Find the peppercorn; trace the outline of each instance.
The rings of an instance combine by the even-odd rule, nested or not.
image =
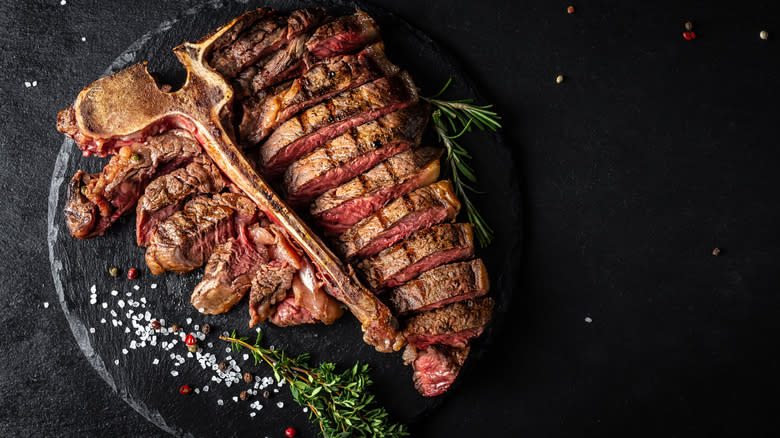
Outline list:
[[[692,31],[693,29],[693,24],[691,21],[687,21],[684,25],[686,31]]]
[[[223,372],[227,369],[227,364],[223,362],[220,362],[218,366],[219,370]]]
[[[155,330],[160,330],[161,326],[162,327],[160,322],[156,320],[153,320],[151,323],[151,327]]]
[[[111,276],[113,277],[117,277],[119,273],[119,269],[115,267],[111,267],[108,271]]]
[[[769,34],[766,30],[762,30],[759,35],[762,40],[767,40],[769,36]]]
[[[87,194],[87,187],[86,185],[82,185],[80,188],[80,190],[81,194],[86,196]]]
[[[291,438],[295,436],[296,435],[296,431],[294,428],[290,427],[285,430],[285,434],[286,436]]]
[[[135,153],[130,156],[131,160],[136,163],[140,162],[142,160],[142,156],[140,154],[136,153]]]
[[[138,273],[137,269],[133,268],[131,268],[128,270],[127,277],[128,279],[132,280],[138,277]]]
[[[239,396],[240,399],[244,401],[248,399],[249,397],[247,391],[242,391]]]
[[[271,395],[270,391],[266,390],[262,393],[263,398],[268,399],[269,399]]]
[[[558,75],[556,78],[556,83],[559,84],[563,82],[565,78],[564,77],[563,75]]]
[[[254,380],[252,374],[248,372],[247,372],[243,374],[243,378],[245,382],[250,383]]]
[[[185,384],[186,385],[182,385],[179,389],[179,393],[183,395],[189,394],[192,390],[190,386]]]
[[[189,352],[194,353],[198,351],[198,345],[188,345],[187,348]]]
[[[568,14],[574,14],[575,10],[574,6],[570,6],[572,5],[568,6],[567,11]]]
[[[683,35],[684,39],[688,40],[692,40],[696,38],[696,34],[694,32],[690,31],[685,31],[687,32],[683,32]]]
[[[209,334],[211,328],[209,324],[204,324],[201,328],[201,332],[206,335]]]
[[[714,248],[712,252],[713,257],[714,256],[718,256],[721,252],[722,251],[718,248]]]
[[[173,324],[170,328],[171,332],[175,333],[179,331],[179,326],[177,324]]]

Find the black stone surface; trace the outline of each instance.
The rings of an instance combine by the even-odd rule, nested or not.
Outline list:
[[[411,426],[415,436],[771,436],[776,426],[778,304],[779,261],[777,139],[778,6],[773,2],[705,3],[656,2],[649,6],[587,2],[570,15],[556,2],[432,2],[420,1],[379,2],[424,31],[450,51],[479,86],[485,101],[496,103],[506,121],[505,137],[518,163],[524,201],[524,261],[515,268],[524,280],[494,344],[440,408]],[[46,215],[49,184],[61,137],[53,128],[56,112],[70,103],[81,87],[98,77],[123,49],[194,2],[52,1],[0,3],[0,121],[0,176],[7,201],[1,210],[0,317],[4,331],[0,344],[0,436],[166,436],[115,395],[83,357],[57,304],[46,246]],[[694,21],[697,40],[685,41],[681,36],[685,20]],[[227,425],[245,418],[225,416],[214,419]],[[771,32],[767,42],[758,38],[761,29]],[[558,86],[554,79],[559,73],[568,78]],[[723,249],[718,258],[711,255],[714,246]],[[506,205],[490,205],[500,213]]]

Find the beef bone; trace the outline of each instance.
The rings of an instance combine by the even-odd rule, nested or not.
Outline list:
[[[405,343],[404,337],[398,330],[398,325],[388,308],[361,284],[352,270],[348,270],[311,230],[282,200],[255,171],[236,145],[229,121],[233,92],[229,83],[205,62],[215,44],[235,26],[242,26],[245,14],[195,43],[187,42],[174,48],[174,52],[187,71],[187,80],[180,90],[170,92],[162,91],[148,70],[146,63],[133,65],[124,70],[98,80],[81,91],[73,105],[59,114],[58,129],[72,137],[87,155],[93,153],[104,155],[111,153],[125,144],[174,127],[182,128],[192,132],[215,163],[230,180],[258,205],[267,216],[283,227],[315,264],[328,292],[346,305],[362,324],[365,342],[372,345],[380,352],[398,351]]]

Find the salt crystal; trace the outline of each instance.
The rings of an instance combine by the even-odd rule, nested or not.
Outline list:
[[[44,302],[43,304],[44,308],[48,308],[49,307],[49,303],[48,302]]]
[[[132,293],[131,292],[127,292],[125,295],[128,297],[131,297],[132,295]]]
[[[139,285],[135,285],[134,284],[133,289],[137,291],[138,289],[139,291],[140,287]]]
[[[282,401],[280,401],[276,403],[277,407],[279,408],[283,408],[284,404]]]
[[[195,325],[194,324],[193,329],[197,331],[198,329],[199,331],[200,327],[199,325]]]
[[[115,365],[119,365],[119,360],[117,359],[114,361]]]
[[[125,333],[130,333],[131,331],[132,330],[128,327],[125,328]]]
[[[199,388],[195,388],[194,392],[197,394],[201,393],[200,392],[200,389]]]
[[[130,347],[132,349],[136,349],[137,345],[135,340],[133,340],[132,342],[131,340]]]
[[[33,87],[37,86],[37,81],[33,81],[32,84]]]
[[[243,358],[245,361],[249,359],[249,355],[247,354],[243,354]]]
[[[165,325],[165,319],[160,319],[159,321],[161,325]]]
[[[194,355],[190,352],[188,352],[187,355],[187,357],[192,358],[193,356]]]
[[[96,328],[92,327],[89,329],[90,333],[95,333],[95,329]]]
[[[64,5],[62,6],[66,5],[67,1],[65,0],[61,0],[60,3],[60,5]]]
[[[125,307],[125,303],[124,300],[119,299],[117,303],[120,308],[124,308]]]
[[[97,303],[97,300],[93,298],[94,299],[90,299],[90,304],[93,305]]]
[[[256,415],[256,413],[254,412],[250,412],[250,417],[255,417]]]
[[[585,317],[585,321],[586,323],[590,323],[592,322],[592,318],[590,317]]]
[[[186,322],[187,324],[191,324],[192,320],[192,318],[186,318]]]
[[[90,292],[94,294],[95,292],[96,294],[96,285],[93,284],[90,289]]]
[[[145,304],[147,301],[145,297],[141,297],[140,300],[141,302]]]
[[[151,313],[148,311],[146,311],[144,315],[144,319],[147,321],[150,321],[151,319]]]
[[[31,86],[32,84],[30,82],[26,81],[25,80],[24,84],[26,88],[32,87]]]
[[[117,325],[117,321],[116,319],[112,319],[112,324],[115,328]]]
[[[232,398],[234,402],[238,402],[238,398],[239,397],[236,396],[232,397]]]
[[[308,407],[304,407],[303,410],[304,413],[307,413],[308,411]]]
[[[106,322],[106,319],[104,318],[102,318],[100,322],[103,324],[107,323]]]
[[[126,353],[127,355],[129,351],[126,349],[122,349],[122,353],[126,355]]]
[[[207,344],[209,348],[213,348],[213,344],[214,343],[210,342]]]
[[[203,387],[203,391],[206,392],[210,391],[209,390],[209,386],[207,385],[206,385]]]
[[[155,358],[152,363],[154,364],[152,365],[158,365],[159,363],[159,359],[157,358]]]
[[[151,289],[155,289],[157,288],[157,284],[155,283],[151,284]]]
[[[217,402],[218,405],[222,406],[224,403],[222,399],[218,399]]]
[[[86,41],[86,37],[81,37],[81,41],[84,42]]]
[[[229,353],[230,351],[231,353],[231,348],[229,347],[228,347],[224,350]]]
[[[111,293],[112,296],[117,296],[119,292],[116,290],[112,290]]]
[[[275,393],[279,393],[279,390],[278,389],[274,389],[273,392]]]
[[[175,370],[171,370],[170,373],[173,377],[178,376],[179,372]]]
[[[116,311],[112,309],[110,312],[110,314],[114,317],[118,316],[118,315]]]

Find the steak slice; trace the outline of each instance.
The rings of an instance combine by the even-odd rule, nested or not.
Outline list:
[[[270,321],[277,326],[284,327],[305,324],[309,324],[316,323],[317,321],[309,310],[301,306],[295,304],[296,299],[292,292],[288,292],[285,299],[280,303],[271,317]]]
[[[288,201],[292,204],[301,204],[310,200],[328,190],[366,171],[387,158],[419,144],[429,113],[425,106],[415,105],[381,117],[375,120],[356,127],[309,153],[292,164],[285,173],[284,180]]]
[[[251,24],[245,24],[241,31],[230,35],[231,40],[225,41],[222,46],[211,52],[210,64],[214,69],[227,78],[233,78],[242,70],[249,65],[254,63],[264,56],[281,48],[295,37],[312,29],[320,23],[325,16],[325,10],[321,8],[309,8],[296,10],[286,17],[267,9],[262,11]]]
[[[424,272],[415,279],[393,289],[388,298],[389,304],[396,314],[404,314],[412,312],[420,312],[442,307],[448,304],[485,295],[489,289],[489,281],[486,269],[481,259],[444,265]]]
[[[357,267],[372,288],[376,290],[401,285],[425,271],[444,264],[469,258],[474,255],[473,232],[471,224],[463,223],[437,225],[417,231],[406,239],[382,251],[375,255],[358,262]]]
[[[308,51],[318,58],[325,58],[359,49],[367,44],[380,39],[379,28],[373,18],[361,10],[357,10],[353,15],[338,18],[319,27],[306,44]]]
[[[397,75],[382,78],[341,93],[292,117],[275,130],[262,145],[260,151],[263,173],[270,176],[278,175],[294,161],[306,153],[354,127],[415,103],[418,98],[416,89],[408,73],[402,72]]]
[[[249,305],[250,320],[249,325],[251,327],[260,322],[267,320],[274,312],[278,304],[282,302],[286,297],[291,288],[293,276],[297,270],[294,266],[284,262],[274,261],[262,265],[255,271],[251,281],[251,287]]]
[[[326,232],[341,233],[364,218],[372,214],[391,200],[410,192],[419,187],[433,183],[438,178],[440,170],[439,158],[442,150],[432,148],[421,148],[400,153],[380,163],[366,173],[358,176],[338,187],[328,190],[316,199],[310,209],[312,215]]]
[[[177,212],[158,224],[151,236],[145,257],[152,274],[159,274],[166,271],[185,273],[203,265],[215,247],[233,237],[244,227],[255,219],[257,211],[256,205],[245,196],[232,193],[216,194],[211,198],[202,195],[197,196],[186,203],[183,209]]]
[[[270,55],[266,58],[260,61],[247,76],[248,80],[246,85],[251,95],[255,95],[267,88],[287,80],[304,73],[307,66],[307,57],[308,53],[305,44],[310,36],[309,34],[302,34],[290,41],[287,46]]]
[[[216,246],[209,258],[201,281],[195,288],[191,296],[191,304],[202,313],[209,314],[218,314],[226,312],[241,300],[251,285],[252,278],[251,273],[267,262],[267,253],[264,246],[256,246],[245,238],[239,237],[230,239]]]
[[[466,347],[470,339],[480,336],[491,317],[495,301],[489,297],[483,297],[451,304],[447,306],[410,317],[405,324],[404,333],[409,343],[419,349],[424,349],[433,344],[441,344],[459,348]]]
[[[100,174],[87,175],[80,171],[71,181],[68,200],[65,207],[67,222],[72,236],[83,239],[101,234],[120,217],[133,208],[149,181],[156,175],[163,175],[196,159],[206,159],[202,154],[201,147],[188,131],[181,130],[171,130],[159,135],[149,137],[146,142],[124,146],[113,156]]]
[[[206,156],[201,159],[197,159],[191,163],[168,174],[158,177],[147,186],[136,207],[136,232],[137,244],[143,247],[147,245],[151,234],[156,225],[179,209],[187,198],[196,194],[218,193],[224,189],[226,184],[218,168]]]
[[[380,209],[372,215],[362,220],[337,237],[337,244],[340,251],[346,258],[365,257],[373,255],[408,237],[412,232],[446,221],[452,221],[458,214],[460,207],[460,203],[454,192],[450,180],[444,180],[420,188],[412,192],[399,197]]]
[[[412,345],[407,345],[404,355],[405,360],[412,364],[414,370],[413,379],[415,387],[422,396],[431,397],[440,395],[448,390],[457,377],[469,354],[470,347],[457,348],[439,345],[432,345],[423,350],[419,351]]]
[[[250,144],[256,144],[266,137],[277,127],[298,112],[342,92],[349,90],[376,79],[397,73],[400,70],[385,57],[382,43],[376,43],[353,55],[344,55],[329,59],[313,66],[302,76],[294,80],[290,86],[283,91],[260,100],[246,100],[243,104],[243,118],[239,126],[239,134],[243,141]]]

